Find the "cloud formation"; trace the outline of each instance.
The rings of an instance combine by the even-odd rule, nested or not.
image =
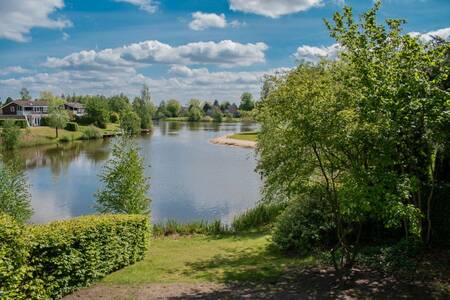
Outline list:
[[[154,13],[158,10],[158,6],[156,2],[152,0],[115,0],[115,2],[122,2],[131,4],[139,7],[139,9],[146,11],[149,13]]]
[[[436,37],[441,39],[448,40],[450,36],[450,27],[446,28],[444,28],[433,31],[428,32],[426,33],[414,32],[410,32],[409,35],[416,37],[423,42],[428,42],[432,41]]]
[[[0,0],[0,38],[8,39],[19,42],[25,42],[29,40],[28,34],[32,28],[36,27],[52,29],[60,29],[73,25],[70,21],[61,17],[57,18],[51,18],[50,15],[64,7],[64,0],[29,0],[25,1],[13,0]]]
[[[98,52],[94,50],[84,51],[74,53],[62,58],[49,57],[43,66],[50,68],[94,70],[99,70],[123,68],[135,67],[135,68],[152,64],[184,65],[207,64],[217,65],[223,67],[248,66],[265,62],[265,52],[267,49],[267,45],[263,43],[254,43],[243,44],[227,40],[216,42],[199,42],[191,43],[175,47],[154,40],[150,40],[121,47],[112,49],[105,49]]]
[[[321,46],[323,47],[317,47],[305,45],[298,47],[296,52],[292,55],[299,61],[306,62],[310,62],[314,63],[320,61],[321,58],[327,59],[334,60],[338,58],[338,54],[340,50],[340,46],[338,44],[334,44],[327,47]]]
[[[277,18],[284,15],[305,11],[313,7],[319,6],[323,4],[323,0],[229,0],[230,8],[231,10],[244,12],[247,13],[251,13],[273,18]]]
[[[7,67],[0,69],[0,76],[4,76],[14,74],[22,74],[27,73],[30,71],[26,69],[21,67],[22,66],[9,66],[11,67]]]
[[[208,13],[196,12],[192,14],[193,19],[191,23],[190,21],[189,27],[193,30],[198,31],[204,30],[210,28],[224,28],[227,26],[227,22],[224,14],[220,14],[220,15],[213,13]]]

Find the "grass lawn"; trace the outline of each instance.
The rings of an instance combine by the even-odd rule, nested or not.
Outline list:
[[[244,132],[235,134],[229,136],[229,138],[241,140],[252,141],[257,141],[257,132]]]
[[[40,126],[38,127],[32,127],[22,130],[22,134],[20,144],[21,147],[24,147],[40,145],[53,144],[58,143],[59,139],[66,138],[71,141],[79,139],[83,134],[83,130],[89,126],[79,126],[79,130],[75,132],[69,131],[63,129],[59,129],[59,137],[57,140],[56,136],[55,129],[50,127],[44,126]],[[107,124],[107,129],[98,129],[104,134],[112,133],[118,130],[118,124]]]
[[[176,238],[171,237],[154,239],[151,243],[149,251],[144,260],[111,274],[103,279],[102,284],[135,284],[158,283],[191,283],[214,282],[218,283],[268,281],[278,278],[289,266],[310,266],[315,264],[314,258],[310,257],[301,259],[283,256],[268,248],[269,242],[269,235],[253,233],[246,235],[217,237],[205,236],[182,237]]]

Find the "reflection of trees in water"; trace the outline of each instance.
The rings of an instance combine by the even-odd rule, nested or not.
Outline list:
[[[82,141],[78,141],[66,144],[48,145],[35,147],[23,148],[13,153],[9,153],[4,156],[3,160],[18,159],[21,161],[24,168],[28,169],[32,169],[48,167],[54,176],[59,176],[62,172],[67,170],[72,162],[84,154],[87,159],[92,162],[98,163],[107,159],[109,155],[108,140],[106,139],[98,139],[100,140]]]

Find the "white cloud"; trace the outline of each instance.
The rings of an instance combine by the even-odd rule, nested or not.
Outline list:
[[[0,38],[8,39],[19,42],[24,42],[29,40],[28,34],[32,28],[37,27],[53,29],[59,29],[71,26],[71,22],[63,18],[51,18],[50,15],[56,11],[64,7],[64,0],[29,0],[25,1],[15,0],[0,0]]]
[[[298,47],[296,52],[292,55],[299,61],[312,62],[318,62],[322,58],[333,60],[338,59],[338,54],[340,50],[340,46],[338,44],[334,44],[327,47],[321,46],[323,47],[317,47],[305,45]]]
[[[136,67],[144,66],[150,64],[180,64],[184,65],[203,64],[212,64],[224,67],[247,66],[265,62],[265,50],[267,50],[267,45],[263,43],[250,44],[242,44],[227,40],[219,42],[197,42],[175,47],[157,41],[151,40],[132,44],[117,48],[111,49],[106,49],[98,52],[94,50],[77,52],[62,58],[49,57],[43,65],[50,68],[97,70]]]
[[[30,71],[26,69],[21,67],[22,66],[9,66],[11,67],[6,67],[2,69],[0,69],[0,76],[4,76],[14,74],[23,74],[28,72]]]
[[[152,13],[156,12],[158,10],[158,6],[156,2],[152,0],[113,0],[116,2],[123,2],[131,4],[139,7],[139,9]]]
[[[432,31],[426,33],[414,32],[410,32],[409,35],[419,38],[422,42],[428,42],[432,41],[435,37],[441,38],[445,40],[449,39],[450,35],[450,27],[446,28],[443,28],[438,30]]]
[[[224,14],[220,14],[220,15],[213,13],[208,13],[196,12],[192,14],[193,20],[194,21],[190,22],[189,26],[192,30],[199,31],[204,30],[210,28],[224,28],[227,26],[227,22]]]
[[[64,32],[63,31],[62,38],[65,42],[66,41],[70,38],[70,35],[68,33]]]
[[[313,7],[319,6],[323,4],[323,0],[229,0],[231,10],[257,14],[273,18],[277,18],[283,15],[305,11]]]

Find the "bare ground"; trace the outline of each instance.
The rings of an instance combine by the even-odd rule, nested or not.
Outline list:
[[[315,268],[303,270],[289,270],[280,278],[272,282],[236,284],[230,283],[226,284],[206,283],[191,284],[187,283],[131,285],[105,285],[99,284],[87,289],[83,289],[63,299],[69,300],[80,299],[167,299],[450,299],[450,295],[438,290],[430,283],[407,281],[399,281],[391,277],[386,277],[375,271],[354,269],[352,279],[340,285],[332,269],[321,269]]]
[[[231,146],[247,148],[256,148],[256,142],[236,139],[231,138],[227,135],[225,136],[217,137],[209,140],[209,142],[213,144],[217,144]]]

